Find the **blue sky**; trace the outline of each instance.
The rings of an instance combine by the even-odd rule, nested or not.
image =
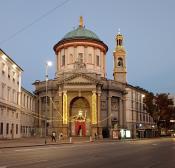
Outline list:
[[[0,48],[4,51],[19,65],[24,69],[22,81],[23,87],[30,91],[34,90],[32,83],[36,80],[44,80],[45,66],[45,62],[48,60],[55,62],[55,55],[52,47],[68,32],[78,26],[79,16],[83,16],[86,28],[91,30],[97,34],[108,46],[109,50],[107,54],[107,76],[109,79],[113,79],[113,51],[115,47],[115,36],[119,27],[124,37],[124,43],[127,53],[127,77],[128,83],[135,86],[139,86],[155,93],[166,92],[175,93],[175,79],[174,75],[175,69],[175,49],[174,45],[175,33],[175,24],[174,20],[175,14],[175,0],[98,0],[26,0],[0,0],[1,9],[0,10]],[[55,71],[55,67],[51,67],[49,70],[49,78],[54,78]],[[63,3],[65,4],[54,10],[54,8]],[[52,10],[48,15],[44,14]],[[18,33],[14,35],[17,31]]]

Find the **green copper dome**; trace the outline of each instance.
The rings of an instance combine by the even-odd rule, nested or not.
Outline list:
[[[64,44],[70,41],[81,41],[83,40],[88,41],[92,41],[90,42],[101,44],[104,48],[105,46],[105,52],[107,52],[108,48],[106,44],[102,41],[100,39],[95,33],[89,30],[84,27],[83,20],[82,16],[80,16],[79,24],[78,28],[75,29],[69,32],[56,44],[55,44],[53,48],[55,52],[57,51],[57,47],[63,44],[64,47]]]
[[[62,40],[73,39],[92,39],[100,41],[99,37],[93,32],[83,27],[81,27],[79,26],[78,28],[74,30],[69,32],[64,36]]]

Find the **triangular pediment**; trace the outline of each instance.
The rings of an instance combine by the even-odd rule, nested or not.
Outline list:
[[[65,78],[62,82],[62,83],[71,84],[95,84],[100,82],[96,79],[88,75],[84,74],[80,73],[82,74],[72,74],[74,75],[67,77],[69,78]]]
[[[92,83],[92,81],[86,78],[81,76],[78,76],[66,82],[71,83]]]

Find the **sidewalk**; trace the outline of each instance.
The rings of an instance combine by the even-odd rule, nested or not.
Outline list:
[[[68,138],[60,140],[56,139],[58,140],[56,142],[52,142],[50,137],[47,137],[46,141],[46,145],[45,142],[45,138],[37,137],[29,137],[25,138],[16,139],[6,140],[0,140],[0,149],[9,148],[27,147],[38,146],[53,145],[70,144],[87,143],[93,143],[91,142],[97,143],[114,142],[118,142],[137,141],[146,140],[167,139],[168,137],[166,138],[160,138],[162,137],[157,138],[153,138],[135,139],[120,139],[122,140],[108,138],[102,139],[100,139],[96,140],[89,137],[72,137],[72,139]],[[174,138],[170,137],[169,138],[173,139]]]
[[[5,140],[0,140],[0,149],[7,148],[24,147],[37,146],[54,145],[64,144],[79,143],[86,143],[90,142],[90,138],[88,137],[72,137],[71,141],[70,138],[69,138],[58,140],[58,138],[56,142],[52,142],[50,137],[47,137],[46,140],[46,145],[45,142],[45,138],[35,137],[28,137],[26,138],[13,139]]]

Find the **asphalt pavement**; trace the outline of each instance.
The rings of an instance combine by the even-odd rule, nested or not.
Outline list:
[[[120,142],[112,141],[105,141],[105,143],[92,142],[90,143],[77,143],[57,145],[36,146],[15,148],[6,148],[0,149],[0,168],[64,168],[102,168],[175,168],[175,138],[161,138],[159,139],[153,139],[129,141],[118,141]]]

